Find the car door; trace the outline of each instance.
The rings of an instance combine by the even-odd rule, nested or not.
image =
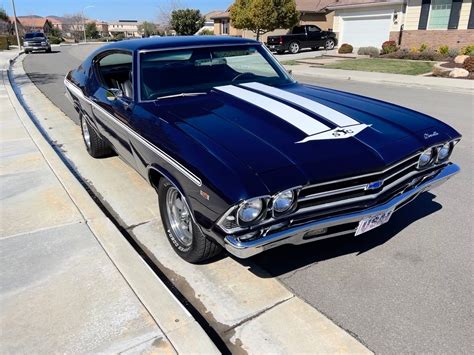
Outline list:
[[[323,41],[321,37],[322,37],[322,32],[320,28],[314,25],[307,26],[308,47],[312,48],[322,46]]]
[[[95,123],[97,128],[103,137],[107,139],[113,147],[115,151],[131,165],[135,167],[135,161],[130,141],[130,134],[133,117],[133,113],[134,105],[132,64],[133,60],[132,53],[127,51],[113,51],[99,55],[94,61],[94,68],[98,83],[97,88],[93,95],[93,104],[92,110]]]

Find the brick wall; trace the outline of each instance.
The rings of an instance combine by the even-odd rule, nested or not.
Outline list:
[[[404,48],[418,47],[423,43],[427,44],[429,47],[436,48],[442,45],[447,45],[453,48],[457,48],[465,46],[469,44],[474,44],[474,29],[469,29],[465,30],[417,30],[403,31],[401,47]],[[398,42],[399,32],[390,32],[390,39]]]

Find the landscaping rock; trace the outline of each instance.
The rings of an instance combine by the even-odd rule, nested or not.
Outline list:
[[[459,55],[455,57],[454,62],[457,64],[463,64],[466,59],[470,57],[467,55]]]
[[[442,77],[448,77],[452,69],[439,66],[441,65],[439,64],[435,64],[432,71],[433,76]]]
[[[467,70],[460,68],[455,68],[449,73],[449,77],[454,78],[460,78],[467,77],[469,76],[469,72]]]

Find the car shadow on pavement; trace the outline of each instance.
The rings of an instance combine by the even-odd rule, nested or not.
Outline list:
[[[395,236],[401,231],[414,222],[431,214],[441,209],[442,205],[433,200],[436,196],[431,193],[424,193],[411,203],[398,211],[394,213],[389,223],[374,230],[360,236],[356,237],[352,235],[337,237],[297,246],[288,245],[269,250],[250,259],[244,259],[239,261],[256,275],[263,278],[276,277],[306,266],[326,260],[336,258],[340,256],[355,253],[359,255],[369,251],[383,244]]]
[[[30,72],[27,74],[31,81],[32,81],[36,84],[42,85],[43,84],[50,84],[57,83],[58,79],[59,79],[63,80],[64,76],[59,74],[47,74],[36,72]]]

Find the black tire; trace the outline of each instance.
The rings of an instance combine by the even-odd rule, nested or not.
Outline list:
[[[46,51],[46,53],[51,53],[52,52],[51,48],[48,48]]]
[[[324,47],[326,50],[330,50],[334,49],[334,48],[336,44],[335,40],[330,38],[331,39],[327,39],[325,43]]]
[[[284,54],[285,52],[285,50],[277,50],[276,53],[279,54]]]
[[[318,50],[320,48],[318,47],[312,47],[311,49],[314,51]]]
[[[93,158],[98,158],[110,156],[114,153],[108,142],[101,138],[81,114],[80,121],[81,129],[84,143],[88,152]]]
[[[192,240],[190,244],[186,245],[175,233],[170,221],[170,213],[168,210],[168,194],[178,193],[182,200],[184,198],[180,192],[167,180],[163,178],[159,181],[158,192],[158,197],[160,213],[167,238],[175,252],[183,259],[191,263],[200,263],[217,255],[222,251],[222,247],[214,241],[204,235],[196,224],[192,220],[191,215],[189,221],[192,225]]]
[[[29,54],[31,52],[29,50],[25,50],[24,52],[25,54]]]
[[[297,54],[300,50],[300,46],[298,42],[291,42],[289,45],[289,52],[293,54]]]

